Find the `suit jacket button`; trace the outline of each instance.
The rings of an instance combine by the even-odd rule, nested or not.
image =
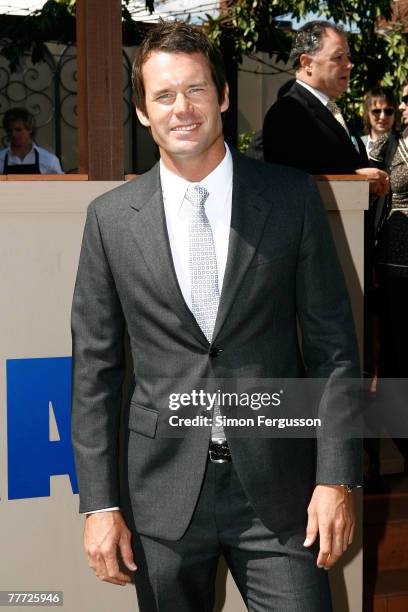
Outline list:
[[[222,353],[224,349],[219,347],[211,347],[209,352],[209,356],[212,358],[214,358],[218,357],[220,353]]]

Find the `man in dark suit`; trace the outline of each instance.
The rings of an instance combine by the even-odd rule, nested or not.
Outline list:
[[[325,21],[312,21],[300,28],[295,36],[291,57],[296,73],[296,79],[291,88],[272,105],[265,117],[263,131],[264,159],[269,162],[280,163],[301,169],[312,174],[351,174],[356,172],[371,180],[370,190],[377,195],[388,190],[388,179],[386,173],[369,167],[365,148],[360,138],[351,132],[334,100],[347,90],[352,66],[347,39],[342,28]]]
[[[242,379],[335,378],[358,376],[357,353],[349,300],[322,204],[312,179],[302,172],[249,160],[228,149],[223,140],[221,115],[228,107],[228,90],[219,52],[199,28],[173,21],[153,27],[138,51],[133,70],[137,115],[159,145],[161,160],[150,172],[96,199],[88,209],[72,311],[74,360],[72,429],[80,492],[80,511],[87,513],[84,542],[91,567],[101,579],[121,586],[131,580],[119,567],[118,554],[133,573],[142,612],[204,612],[213,609],[216,566],[222,552],[250,611],[329,611],[331,607],[327,571],[351,544],[354,522],[350,487],[361,482],[361,457],[359,445],[351,439],[246,437],[215,417],[225,409],[217,403],[210,426],[187,426],[182,436],[168,434],[171,403],[180,391],[190,394],[222,379],[238,383]],[[125,329],[129,337],[134,371],[132,394],[121,415],[121,394],[125,365],[123,346]],[[121,416],[129,434],[123,449],[118,448]],[[296,319],[302,329],[302,355],[298,343]],[[183,416],[195,416],[190,404]]]

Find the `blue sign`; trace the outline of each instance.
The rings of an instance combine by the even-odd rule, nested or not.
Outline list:
[[[78,492],[70,432],[71,394],[71,371],[72,359],[68,357],[55,358],[15,359],[7,360],[7,420],[8,442],[8,499],[17,499],[40,497],[50,496],[50,477],[56,475],[69,475],[73,494]],[[57,435],[53,436],[50,430],[50,412],[52,422],[55,416]]]

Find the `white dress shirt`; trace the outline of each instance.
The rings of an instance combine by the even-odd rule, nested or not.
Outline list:
[[[330,99],[327,95],[311,86],[308,84],[298,79],[296,79],[296,83],[300,85],[306,89],[311,93],[325,106],[326,106]]]
[[[218,283],[220,294],[221,292],[227,259],[232,207],[232,184],[233,170],[232,157],[227,145],[225,144],[226,154],[218,166],[206,177],[198,183],[191,183],[176,175],[167,168],[161,160],[159,166],[166,224],[175,271],[182,294],[187,305],[191,309],[192,305],[191,290],[191,280],[189,262],[189,221],[191,204],[185,198],[186,189],[191,185],[198,184],[208,189],[209,195],[205,203],[205,211],[212,230],[217,261]],[[96,512],[119,510],[119,507],[112,507],[84,513],[89,514]]]
[[[230,151],[226,145],[226,154],[218,166],[206,177],[198,183],[191,183],[173,173],[160,160],[160,177],[162,189],[166,222],[173,262],[178,282],[185,301],[190,309],[192,305],[191,290],[191,278],[189,264],[189,222],[191,207],[190,202],[184,199],[187,188],[191,185],[198,184],[206,188],[210,195],[205,204],[205,211],[212,230],[217,261],[218,281],[219,292],[221,293],[225,270],[228,251],[228,246],[231,218],[232,194],[232,159]]]
[[[363,143],[365,146],[368,157],[370,157],[370,154],[373,147],[375,143],[375,140],[372,140],[370,135],[369,134],[361,137],[361,139]]]
[[[30,152],[22,159],[17,156],[12,154],[10,147],[0,150],[0,174],[4,174],[4,163],[6,155],[8,154],[8,165],[20,165],[35,164],[35,150],[37,150],[39,157],[39,168],[41,174],[63,174],[59,159],[47,150],[39,146],[34,143]]]

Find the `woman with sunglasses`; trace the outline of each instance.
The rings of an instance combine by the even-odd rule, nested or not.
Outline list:
[[[399,109],[402,115],[402,129],[400,133],[389,132],[378,137],[370,151],[370,158],[376,166],[388,171],[390,175],[390,192],[381,206],[381,202],[374,214],[374,225],[375,247],[374,255],[376,280],[378,287],[378,314],[380,347],[379,352],[379,376],[389,378],[408,378],[408,372],[408,82],[403,87]],[[393,439],[406,460],[406,469],[408,466],[408,439]]]
[[[361,138],[369,155],[378,137],[388,133],[393,129],[395,122],[397,108],[397,104],[393,92],[386,88],[379,87],[370,91],[366,96],[364,103],[364,111],[363,118],[365,135]]]

